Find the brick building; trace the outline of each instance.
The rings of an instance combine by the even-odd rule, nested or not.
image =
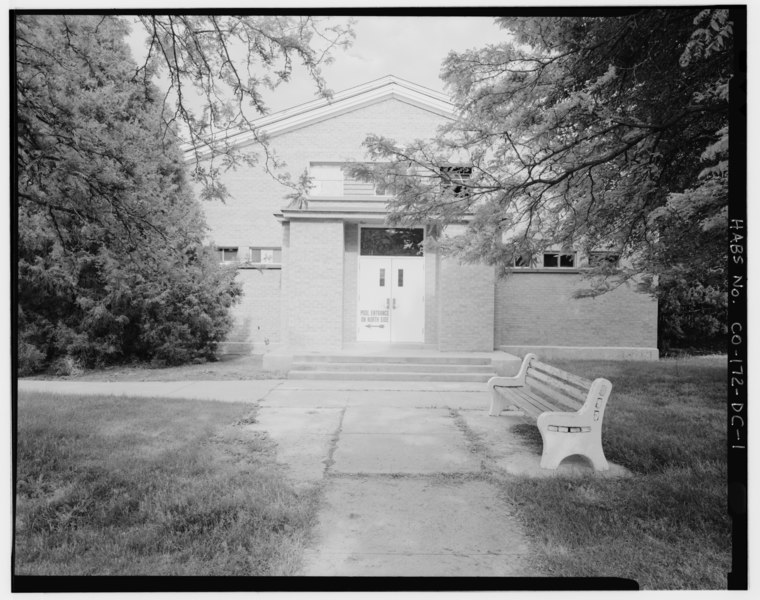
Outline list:
[[[492,266],[465,264],[440,256],[423,228],[389,230],[385,225],[387,196],[372,184],[351,179],[340,166],[365,159],[362,143],[368,133],[378,133],[401,142],[430,137],[444,120],[454,118],[453,106],[441,94],[391,76],[336,94],[330,102],[321,99],[264,117],[257,123],[294,177],[307,169],[314,183],[306,208],[289,208],[285,189],[259,167],[245,167],[226,173],[224,182],[231,196],[226,202],[204,203],[211,239],[222,261],[236,263],[246,296],[235,309],[236,326],[225,347],[226,351],[282,354],[313,351],[332,352],[359,344],[411,344],[443,351],[490,351],[496,348],[516,354],[539,350],[544,356],[578,356],[620,358],[657,358],[657,303],[649,296],[625,287],[597,298],[573,299],[573,291],[585,285],[580,276],[589,259],[579,254],[548,253],[528,268],[515,268],[507,278],[498,278]],[[240,146],[256,142],[242,133],[230,140]]]

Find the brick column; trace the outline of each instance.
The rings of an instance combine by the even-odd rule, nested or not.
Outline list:
[[[318,350],[325,351],[341,350],[342,346],[343,330],[343,291],[344,227],[343,222],[338,220],[295,220],[290,223],[287,273],[287,341],[291,352]]]
[[[494,346],[495,271],[493,267],[479,264],[460,264],[456,258],[440,258],[438,307],[439,311],[438,338],[440,351],[492,351]]]

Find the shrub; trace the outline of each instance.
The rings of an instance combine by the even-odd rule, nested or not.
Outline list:
[[[55,374],[61,376],[79,376],[84,372],[80,361],[76,358],[70,355],[66,355],[55,360],[52,366],[52,369]]]
[[[17,357],[18,363],[17,371],[19,376],[24,376],[33,374],[42,370],[45,360],[45,354],[32,344],[19,337],[17,348]]]

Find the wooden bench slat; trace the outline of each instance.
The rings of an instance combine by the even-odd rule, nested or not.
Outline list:
[[[530,372],[526,378],[526,385],[536,392],[547,397],[551,401],[555,404],[559,403],[561,406],[565,407],[570,411],[575,412],[583,406],[584,402],[576,400],[577,398],[568,396],[556,388],[550,386],[535,378],[531,377]],[[555,407],[553,410],[557,410]]]
[[[502,387],[497,387],[496,390],[511,402],[528,413],[534,418],[544,412],[555,410],[550,404],[526,392],[524,388]]]
[[[540,371],[532,369],[528,369],[526,375],[526,383],[530,381],[539,382],[543,387],[550,388],[554,393],[550,397],[568,401],[573,402],[577,401],[581,406],[585,401],[589,390],[582,391],[555,378],[547,375]]]
[[[546,364],[536,360],[532,360],[530,367],[534,368],[574,384],[588,391],[592,384],[592,381],[586,379],[581,377]]]
[[[528,388],[520,388],[514,391],[515,393],[522,398],[524,402],[534,408],[534,412],[535,416],[548,411],[554,411],[557,409],[550,402],[536,394],[532,393]]]

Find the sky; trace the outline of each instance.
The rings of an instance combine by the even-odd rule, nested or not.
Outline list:
[[[506,35],[494,22],[493,18],[471,17],[359,17],[355,19],[354,29],[356,37],[351,47],[345,50],[339,48],[334,51],[334,63],[322,69],[329,89],[338,92],[389,75],[393,75],[440,92],[445,91],[439,75],[442,62],[450,51],[460,51],[503,41]],[[264,93],[265,101],[271,113],[313,100],[317,90],[303,69],[295,70],[291,81],[278,87],[276,91]],[[139,24],[134,24],[129,42],[138,61],[145,53],[145,33]],[[331,17],[340,22],[344,18]]]
[[[324,70],[330,88],[336,91],[349,88],[388,75],[395,75],[399,77],[438,91],[444,91],[439,75],[442,63],[449,52],[481,47],[489,43],[497,43],[505,39],[505,34],[491,18],[469,17],[367,17],[357,19],[355,28],[356,38],[354,45],[346,51],[336,54],[335,63]]]

